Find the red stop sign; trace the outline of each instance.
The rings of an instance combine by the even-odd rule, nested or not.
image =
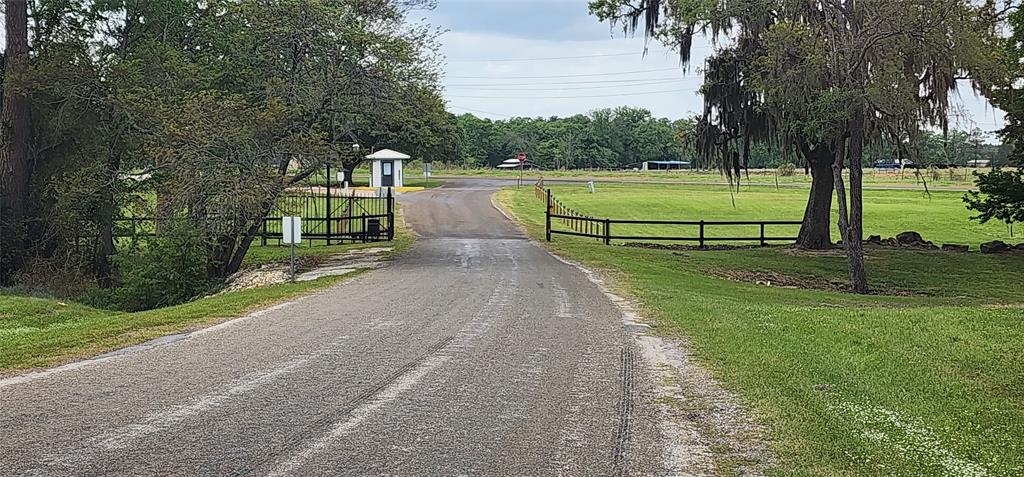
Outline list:
[[[518,155],[518,158],[519,162],[525,162],[526,160],[526,154],[522,152],[521,151]]]

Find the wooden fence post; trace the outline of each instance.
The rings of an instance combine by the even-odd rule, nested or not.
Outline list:
[[[699,241],[699,248],[703,249],[704,247],[705,249],[705,225],[704,220],[700,220]]]
[[[604,221],[604,241],[605,245],[610,245],[611,236],[610,229],[610,223],[611,225],[610,219],[606,218]]]
[[[760,246],[763,246],[762,247],[766,245],[765,234],[765,223],[761,222],[763,223],[760,223]]]
[[[389,241],[394,240],[394,227],[395,223],[394,216],[394,197],[392,193],[392,188],[388,188],[387,197],[387,209],[388,229],[387,236]]]
[[[545,228],[546,230],[546,241],[551,242],[551,212],[552,204],[551,193],[550,189],[547,189],[546,194],[546,210],[545,208],[546,224]]]

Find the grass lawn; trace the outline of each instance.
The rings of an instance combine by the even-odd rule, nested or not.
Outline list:
[[[143,312],[127,313],[98,309],[74,303],[42,298],[0,295],[0,376],[31,368],[48,367],[137,344],[165,335],[198,328],[240,316],[263,307],[324,288],[342,280],[347,277],[330,277],[314,281],[283,284],[264,288],[250,289],[203,298],[185,304]]]
[[[718,171],[696,170],[670,171],[587,170],[557,171],[526,170],[523,177],[535,182],[541,176],[552,179],[565,178],[579,179],[588,178],[613,179],[636,181],[683,181],[687,182],[716,184],[726,182],[725,178]],[[912,170],[898,172],[867,169],[863,172],[865,186],[893,186],[917,188],[923,190],[919,179]],[[796,186],[807,187],[810,183],[810,176],[803,174],[802,169],[798,169],[794,175],[776,177],[775,170],[758,170],[743,174],[742,183],[749,183],[764,186],[774,186],[777,179],[780,186]],[[965,189],[973,187],[973,178],[971,169],[961,169],[938,170],[938,177],[932,177],[930,173],[922,171],[928,187],[941,187]],[[498,177],[517,178],[520,171],[489,168],[466,169],[460,168],[435,169],[434,174],[438,176]],[[978,169],[983,173],[989,169]]]
[[[119,312],[94,308],[76,303],[44,298],[20,296],[0,293],[0,376],[35,368],[49,367],[140,343],[165,335],[199,328],[240,316],[261,308],[319,290],[354,276],[350,274],[343,277],[330,277],[308,282],[288,283],[262,288],[243,290],[201,298],[181,305],[134,313]],[[371,247],[393,247],[388,257],[393,257],[410,247],[415,237],[406,227],[398,226],[394,242],[381,243],[334,245],[329,246],[308,242],[296,248],[296,255],[303,259],[299,264],[312,265],[319,258],[349,250]],[[244,267],[251,268],[268,263],[288,260],[290,254],[289,247],[270,245],[264,247],[256,245],[250,248]]]
[[[685,336],[699,361],[712,370],[725,386],[737,392],[772,430],[772,446],[780,458],[774,475],[818,476],[877,475],[917,476],[924,475],[1022,475],[1024,467],[1024,329],[1024,255],[998,256],[868,248],[868,274],[875,285],[915,293],[911,296],[858,296],[835,291],[760,285],[751,281],[716,278],[752,272],[772,272],[798,278],[808,284],[846,280],[845,262],[840,253],[807,254],[780,247],[718,251],[668,251],[602,245],[591,239],[558,236],[550,245],[554,251],[606,272],[626,294],[635,297],[661,334]],[[595,216],[669,218],[686,211],[707,218],[753,218],[775,213],[791,219],[803,200],[799,195],[742,191],[734,211],[724,190],[688,187],[600,188],[594,196],[572,186],[554,190],[568,205]],[[866,199],[866,227],[870,233],[891,234],[908,228],[919,231],[931,240],[973,243],[999,236],[1000,227],[970,225],[956,197],[933,196],[931,202],[912,192],[871,192]],[[543,236],[543,206],[530,191],[503,190],[497,198],[537,239]]]
[[[620,219],[731,220],[801,220],[807,197],[807,190],[744,187],[737,193],[732,193],[724,186],[646,184],[642,185],[614,184],[598,184],[596,194],[590,194],[585,185],[553,185],[551,191],[565,205],[585,214]],[[887,238],[908,230],[920,232],[925,239],[938,243],[956,243],[971,244],[976,250],[978,244],[997,239],[1013,242],[1024,242],[1024,237],[1010,237],[1008,227],[995,221],[983,225],[969,219],[973,213],[965,208],[961,192],[935,191],[929,197],[918,191],[894,190],[866,190],[864,194],[864,217],[865,235],[877,234]],[[656,226],[616,225],[613,229],[614,235],[676,235],[697,236],[697,226]],[[757,237],[759,230],[755,227],[732,226],[727,227],[707,227],[706,234],[720,237],[738,234]],[[775,236],[796,236],[799,226],[770,226],[765,233]],[[839,230],[834,227],[832,240],[839,240]],[[839,217],[834,209],[832,217]]]

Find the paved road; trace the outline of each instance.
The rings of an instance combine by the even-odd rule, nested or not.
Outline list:
[[[490,205],[493,184],[462,181],[403,197],[407,220],[423,237],[409,252],[389,266],[314,296],[166,344],[47,374],[0,382],[0,475],[17,475],[658,475],[662,458],[648,380],[618,311],[579,271],[562,264],[531,243]]]

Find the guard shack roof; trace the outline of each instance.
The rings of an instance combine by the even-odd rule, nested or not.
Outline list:
[[[366,156],[367,159],[374,160],[406,160],[411,158],[411,156],[392,150],[388,149],[383,149],[372,154]]]

